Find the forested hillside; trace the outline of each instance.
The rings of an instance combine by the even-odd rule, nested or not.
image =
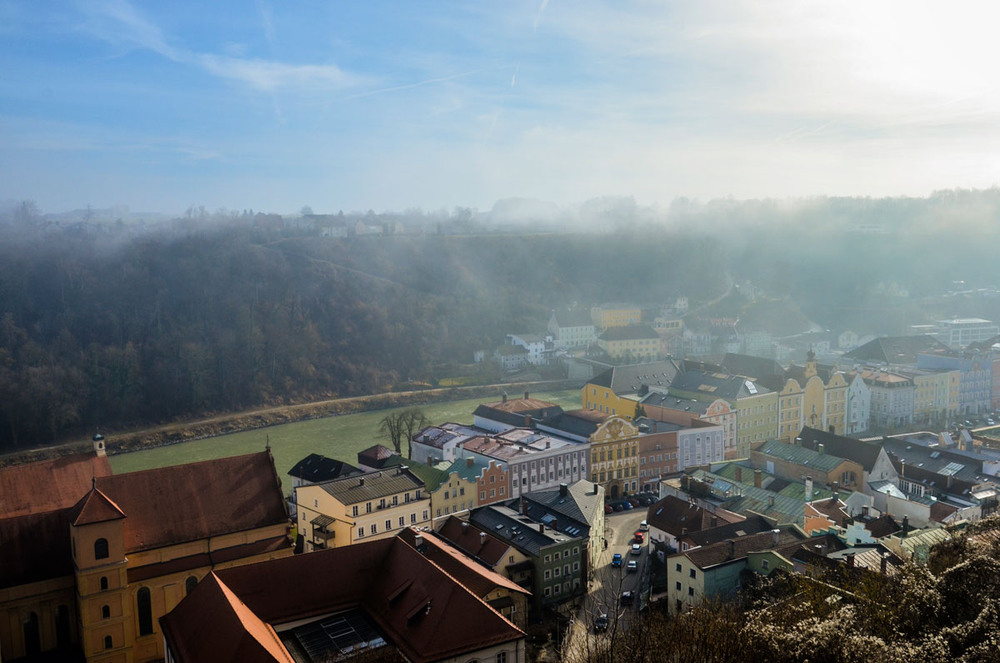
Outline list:
[[[59,227],[26,204],[0,217],[0,449],[28,445],[99,429],[106,430],[258,405],[378,392],[408,380],[432,381],[471,361],[473,350],[493,348],[509,332],[541,332],[553,307],[626,300],[654,306],[685,295],[694,306],[720,296],[733,283],[752,282],[774,300],[788,299],[802,316],[828,327],[841,325],[862,333],[901,333],[899,326],[937,314],[991,316],[999,300],[950,298],[936,311],[918,298],[943,293],[958,279],[981,285],[994,284],[999,193],[993,190],[913,200],[820,199],[792,204],[749,202],[678,203],[666,213],[634,208],[600,218],[599,233],[583,219],[561,218],[552,233],[489,232],[489,222],[462,214],[462,235],[434,232],[335,239],[302,229],[260,229],[244,219],[189,219],[140,229],[119,223]],[[910,290],[910,300],[879,295],[879,288],[895,284]],[[886,321],[886,312],[905,305],[906,312]]]

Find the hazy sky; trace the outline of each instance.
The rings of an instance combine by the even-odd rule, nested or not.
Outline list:
[[[602,195],[634,195],[639,204],[667,204],[676,196],[754,198],[811,195],[925,195],[936,189],[1000,184],[999,5],[983,2],[822,2],[474,0],[166,2],[0,0],[0,199],[34,199],[44,211],[126,204],[134,210],[179,212],[191,205],[294,212],[309,204],[316,212],[469,206],[485,210],[502,197],[532,197],[567,204]]]

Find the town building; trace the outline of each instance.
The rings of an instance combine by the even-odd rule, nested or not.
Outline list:
[[[461,447],[467,440],[483,435],[485,431],[467,425],[455,423],[445,423],[438,426],[428,426],[415,434],[410,442],[411,457],[414,464],[434,464],[442,462],[452,463],[459,457]]]
[[[634,415],[636,400],[651,389],[658,388],[667,389],[680,371],[678,364],[672,360],[663,360],[654,362],[617,366],[608,369],[589,380],[581,390],[581,398],[582,408],[594,410],[611,415],[621,415],[631,419]]]
[[[0,469],[2,562],[0,566],[0,650],[8,660],[50,652],[65,659],[82,656],[88,661],[158,661],[165,656],[158,618],[164,616],[211,571],[293,554],[287,508],[269,450],[260,453],[116,475],[109,474],[102,444],[95,456],[63,458]]]
[[[591,319],[596,329],[601,331],[616,327],[622,327],[642,323],[642,309],[638,305],[619,303],[606,303],[590,308]]]
[[[580,481],[571,485],[563,484],[556,490],[540,491],[526,494],[521,497],[521,512],[533,521],[573,537],[584,539],[584,547],[582,575],[589,579],[600,565],[606,534],[605,528],[604,491],[600,485],[587,481]]]
[[[703,401],[674,395],[667,391],[651,390],[639,401],[648,419],[677,424],[686,427],[693,427],[692,419],[719,426],[722,433],[724,461],[737,458],[737,431],[736,412],[725,399],[707,400]]]
[[[499,433],[515,428],[530,428],[540,421],[557,415],[562,412],[562,408],[554,403],[530,397],[530,393],[526,391],[523,398],[509,399],[505,392],[500,402],[483,403],[477,406],[473,414],[473,425],[475,430]]]
[[[547,330],[552,337],[555,347],[565,349],[584,348],[596,341],[596,332],[594,324],[589,312],[583,309],[563,309],[561,310],[553,310],[548,323]]]
[[[431,521],[431,503],[423,481],[405,466],[398,466],[298,488],[296,503],[298,507],[297,520],[298,531],[304,537],[304,552],[349,546],[365,540],[395,537],[403,528],[429,526]]]
[[[661,340],[660,335],[648,325],[637,324],[627,326],[617,326],[609,328],[599,335],[597,339],[597,346],[605,352],[609,359],[614,362],[650,362],[660,357]]]
[[[399,659],[421,663],[480,660],[519,663],[526,661],[524,632],[493,607],[498,603],[521,594],[510,582],[474,564],[464,564],[456,574],[460,562],[435,546],[425,534],[408,529],[404,535],[212,573],[161,621],[166,645],[165,660],[180,663],[215,663],[219,661],[271,661],[315,663],[337,659],[346,652],[395,650]]]

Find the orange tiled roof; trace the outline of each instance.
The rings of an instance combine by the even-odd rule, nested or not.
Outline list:
[[[10,466],[0,469],[0,519],[40,513],[71,507],[91,488],[93,478],[110,476],[112,472],[107,457],[88,452],[42,461]]]
[[[71,525],[78,526],[102,522],[124,518],[125,516],[121,508],[94,486],[70,511]]]
[[[97,488],[125,513],[125,552],[148,549],[276,524],[288,520],[285,503],[269,452],[258,453],[97,478]]]

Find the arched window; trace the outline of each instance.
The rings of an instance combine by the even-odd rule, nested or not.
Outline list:
[[[108,605],[103,605],[102,608],[102,619],[106,619],[110,618],[110,606]]]
[[[153,633],[153,625],[150,590],[145,587],[138,589],[137,596],[137,608],[139,624],[139,636],[148,635]]]
[[[103,592],[109,588],[108,578],[103,576],[100,579],[100,588]]]
[[[105,559],[109,557],[109,545],[107,539],[102,538],[95,540],[94,547],[94,551],[95,559]]]
[[[190,594],[197,584],[198,580],[195,576],[191,576],[186,579],[185,584],[185,588],[186,594]]]
[[[113,647],[113,643],[112,636],[108,635],[104,637],[104,648],[106,649],[110,649]]]
[[[55,620],[57,647],[61,649],[65,649],[71,646],[71,621],[69,608],[65,605],[59,605],[57,609]]]

